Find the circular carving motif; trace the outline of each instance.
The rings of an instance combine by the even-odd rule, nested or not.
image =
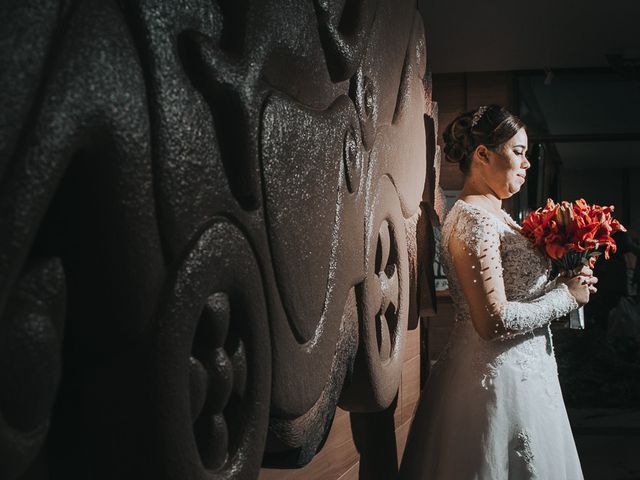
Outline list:
[[[268,422],[271,376],[270,338],[267,320],[267,312],[259,268],[247,241],[237,228],[225,222],[218,222],[204,232],[179,269],[172,293],[160,322],[157,353],[158,417],[160,432],[158,442],[161,478],[180,478],[185,472],[196,470],[196,478],[211,478],[210,473],[221,479],[252,478],[258,475],[265,443]]]
[[[377,341],[380,357],[383,362],[389,360],[397,337],[396,332],[400,303],[399,281],[398,274],[398,255],[396,243],[393,239],[394,233],[390,224],[387,220],[383,220],[379,229],[376,251],[376,257],[374,275],[379,280],[380,307],[375,317]]]
[[[359,314],[359,347],[350,384],[343,392],[340,403],[347,409],[360,412],[377,411],[387,408],[396,396],[401,374],[408,320],[410,282],[404,217],[395,187],[387,176],[382,176],[374,195],[366,225],[367,272],[364,283],[359,286],[360,305]]]

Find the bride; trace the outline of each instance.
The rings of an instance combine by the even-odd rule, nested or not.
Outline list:
[[[405,480],[508,479],[574,480],[583,478],[559,384],[549,323],[588,302],[597,280],[586,266],[577,277],[549,279],[549,263],[519,231],[520,227],[501,207],[502,200],[518,192],[524,182],[530,164],[526,157],[527,137],[522,121],[498,105],[493,105],[460,115],[447,128],[443,135],[447,160],[458,162],[465,177],[464,187],[443,223],[440,246],[442,259],[456,311],[455,323],[448,344],[433,367],[418,404],[400,469],[400,478]]]

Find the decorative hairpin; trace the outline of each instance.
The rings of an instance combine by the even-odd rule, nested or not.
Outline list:
[[[471,127],[475,127],[482,117],[488,108],[487,106],[480,106],[474,114],[473,114]]]

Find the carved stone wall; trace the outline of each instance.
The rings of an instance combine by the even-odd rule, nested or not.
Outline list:
[[[0,478],[192,479],[257,477],[260,466],[291,467],[307,464],[323,444],[338,403],[351,412],[374,412],[390,407],[397,393],[407,328],[415,328],[419,312],[433,307],[429,253],[417,255],[418,238],[429,246],[436,164],[434,120],[422,22],[412,0],[180,0],[71,0],[57,3],[40,0],[0,0],[0,282]]]

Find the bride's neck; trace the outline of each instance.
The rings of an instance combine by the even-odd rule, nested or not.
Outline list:
[[[502,208],[502,199],[495,194],[488,186],[479,182],[474,178],[468,177],[465,181],[463,188],[459,195],[461,199],[468,203],[477,204],[491,211],[500,212]]]

